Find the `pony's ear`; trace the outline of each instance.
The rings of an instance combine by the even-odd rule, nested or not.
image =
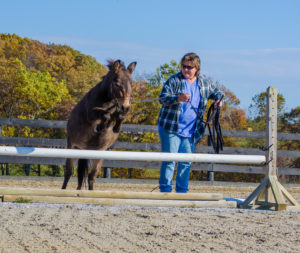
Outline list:
[[[130,73],[131,74],[132,74],[136,66],[137,62],[132,62],[132,64],[131,62],[127,68]]]
[[[112,67],[113,71],[116,73],[118,73],[121,67],[121,61],[120,60],[116,60],[113,64],[113,67],[112,65],[113,69]]]

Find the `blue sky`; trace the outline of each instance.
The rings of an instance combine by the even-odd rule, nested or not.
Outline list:
[[[286,98],[286,110],[299,106],[300,82],[300,1],[296,0],[209,0],[191,0],[187,1],[177,0],[153,0],[149,1],[137,0],[42,0],[1,0],[0,33],[11,33],[48,43],[66,44],[84,53],[95,57],[100,63],[105,64],[107,59],[121,59],[127,64],[133,61],[138,61],[135,76],[145,76],[153,74],[159,66],[172,60],[179,62],[182,56],[188,52],[195,52],[200,56],[202,63],[201,72],[224,85],[241,99],[241,109],[247,110],[253,96],[264,91],[271,85],[277,87],[279,92]]]

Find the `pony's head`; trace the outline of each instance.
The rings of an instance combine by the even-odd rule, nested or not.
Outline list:
[[[110,60],[108,63],[109,72],[107,76],[109,76],[110,84],[108,95],[110,99],[115,99],[118,104],[122,112],[128,112],[130,107],[130,101],[132,90],[132,74],[136,66],[136,62],[133,62],[129,64],[127,68],[125,66],[123,62],[119,60],[114,61]]]

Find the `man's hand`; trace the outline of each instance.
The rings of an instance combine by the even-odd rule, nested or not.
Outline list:
[[[188,102],[189,98],[190,100],[191,95],[189,93],[185,93],[181,95],[177,98],[178,103],[179,102]]]

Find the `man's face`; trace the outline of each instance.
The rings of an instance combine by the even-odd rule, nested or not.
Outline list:
[[[192,62],[191,61],[187,61],[182,64],[182,66],[181,71],[183,75],[186,79],[191,79],[195,77],[197,70],[196,66],[195,68]]]

